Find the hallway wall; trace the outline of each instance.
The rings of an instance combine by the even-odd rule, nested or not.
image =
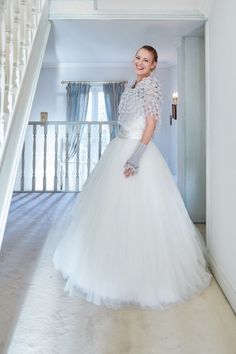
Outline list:
[[[163,99],[161,113],[161,122],[159,131],[155,135],[153,141],[156,143],[164,157],[172,173],[177,180],[177,134],[178,120],[172,119],[172,125],[170,125],[170,121],[169,117],[171,113],[172,103],[172,95],[174,91],[178,91],[177,78],[177,66],[175,65],[173,66],[159,69],[159,76],[162,89],[162,93]]]
[[[208,198],[207,213],[207,234],[211,263],[218,281],[236,311],[236,261],[235,252],[236,248],[235,215],[236,187],[236,166],[235,162],[236,140],[235,95],[236,72],[235,68],[236,46],[232,36],[236,31],[236,23],[235,19],[236,7],[236,2],[232,0],[225,2],[218,0],[214,0],[206,29],[207,49],[207,62],[208,66],[207,85],[208,96],[207,141],[207,194]]]

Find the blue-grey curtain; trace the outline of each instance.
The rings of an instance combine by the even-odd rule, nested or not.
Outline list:
[[[118,82],[116,83],[105,83],[103,84],[103,88],[105,100],[105,105],[107,116],[109,121],[117,121],[118,117],[118,107],[120,100],[122,94],[125,88],[125,82]],[[116,136],[115,131],[111,125],[110,126],[110,131],[112,139]]]
[[[66,118],[68,122],[74,122],[85,121],[87,112],[89,96],[90,84],[88,83],[69,83],[66,88],[67,92],[67,99]],[[76,154],[77,148],[77,128],[74,126],[70,126],[68,132],[69,130],[69,148],[68,153],[70,159]],[[78,131],[81,137],[83,131],[84,125],[80,125]]]

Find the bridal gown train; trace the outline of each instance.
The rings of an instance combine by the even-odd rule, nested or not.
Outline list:
[[[145,117],[152,113],[160,120],[159,102],[160,98],[159,85],[155,77],[150,76],[137,83],[135,87],[128,86],[122,95],[119,107],[119,116],[118,120],[120,127],[119,135],[109,143],[101,158],[89,176],[69,215],[53,257],[53,262],[56,269],[60,271],[66,280],[65,289],[71,295],[77,295],[95,304],[115,307],[135,305],[144,308],[156,308],[161,309],[171,304],[184,301],[202,292],[210,283],[212,276],[207,266],[205,245],[202,236],[190,218],[176,184],[164,159],[156,145],[150,141],[141,159],[139,173],[127,178],[123,175],[124,164],[134,151],[141,137],[145,124]]]

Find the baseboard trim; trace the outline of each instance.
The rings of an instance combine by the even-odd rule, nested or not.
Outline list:
[[[208,257],[211,269],[215,278],[222,290],[227,299],[231,306],[234,312],[236,313],[236,293],[235,291],[226,277],[211,255],[208,255]]]

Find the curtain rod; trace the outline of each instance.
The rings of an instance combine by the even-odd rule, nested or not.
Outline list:
[[[123,80],[121,81],[75,81],[71,80],[73,81],[61,81],[61,84],[74,83],[86,83],[97,84],[112,83],[126,83],[128,82]]]

